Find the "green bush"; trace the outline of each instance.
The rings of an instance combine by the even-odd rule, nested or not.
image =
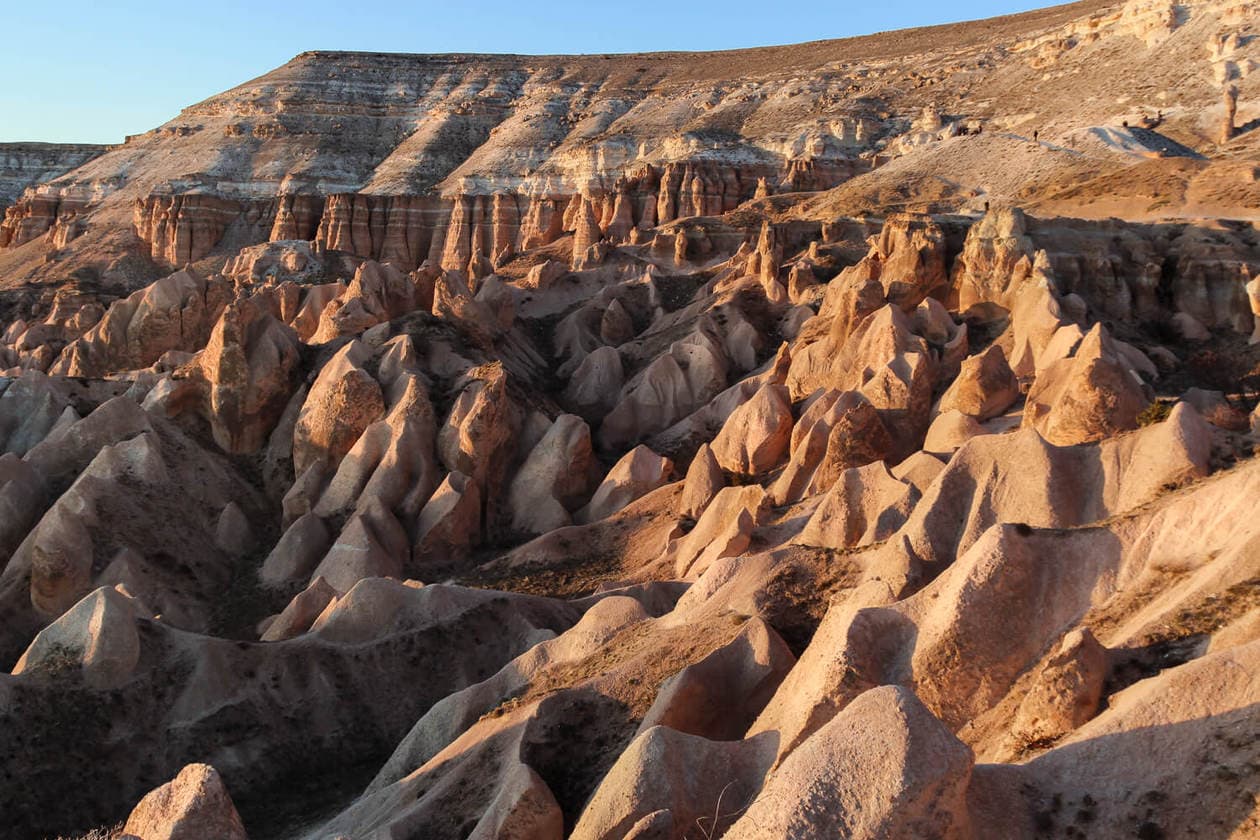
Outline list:
[[[1137,419],[1140,426],[1144,427],[1164,421],[1171,414],[1171,405],[1165,402],[1155,401],[1150,404],[1138,414]]]

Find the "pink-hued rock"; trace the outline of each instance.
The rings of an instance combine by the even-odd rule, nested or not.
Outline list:
[[[935,455],[946,457],[952,454],[971,438],[986,434],[985,429],[975,417],[956,410],[952,409],[943,412],[936,417],[929,428],[923,444],[923,451]]]
[[[13,668],[13,674],[18,675],[42,668],[58,668],[66,665],[59,657],[68,655],[82,669],[85,681],[91,686],[105,690],[117,688],[129,681],[139,661],[140,643],[136,623],[139,611],[133,599],[111,587],[102,587],[87,595],[51,625],[38,634]]]
[[[665,429],[705,405],[727,386],[729,364],[724,350],[710,337],[702,333],[694,333],[691,337],[674,342],[668,350],[627,382],[616,405],[604,419],[599,435],[601,446],[607,449],[621,449]]]
[[[138,836],[143,840],[247,840],[246,832],[230,796],[217,771],[211,766],[204,764],[189,764],[173,780],[147,794],[132,811],[123,828],[125,834]]]
[[[573,514],[588,498],[595,466],[589,429],[582,419],[574,415],[562,414],[554,422],[518,470],[508,489],[508,502],[513,528],[523,533],[538,534],[571,524]]]
[[[673,730],[716,740],[739,740],[753,722],[796,661],[786,644],[776,632],[761,620],[753,618],[744,626],[734,640],[676,674],[666,681],[638,727],[641,733],[655,726],[666,726]]]
[[[343,346],[321,369],[300,411],[293,434],[293,463],[295,475],[302,475],[315,463],[334,468],[351,448],[365,429],[386,412],[380,385],[363,367],[370,355],[368,348],[356,339]]]
[[[320,576],[316,576],[304,590],[297,594],[261,635],[261,641],[281,641],[298,636],[306,632],[330,603],[338,597],[338,592],[334,589]]]
[[[882,459],[891,449],[891,440],[873,405],[859,392],[824,391],[809,402],[792,430],[790,454],[787,465],[769,490],[776,504],[784,504],[827,491],[844,470]]]
[[[1006,361],[1005,355],[999,345],[991,345],[988,349],[963,361],[960,373],[941,398],[938,405],[938,412],[956,410],[981,422],[1000,415],[1019,398],[1019,383]]]
[[[688,836],[690,831],[724,832],[758,791],[774,756],[772,733],[744,741],[719,741],[677,731],[663,725],[644,730],[627,746],[586,805],[571,837],[575,840],[672,840]]]
[[[392,512],[374,499],[352,515],[312,574],[312,580],[321,576],[337,593],[347,593],[360,579],[372,577],[401,577],[405,561],[409,553],[406,533]]]
[[[229,304],[212,331],[208,343],[191,364],[190,374],[200,395],[200,411],[210,424],[216,443],[226,451],[235,453],[254,452],[260,448],[283,412],[293,387],[298,362],[297,337],[293,330],[276,319],[257,300],[245,299]]]
[[[887,685],[867,691],[818,730],[772,772],[757,797],[724,837],[739,840],[816,836],[834,831],[851,838],[916,837],[963,837],[969,828],[967,794],[973,760],[971,750],[962,743],[908,690]]]
[[[769,498],[758,484],[740,487],[726,487],[715,495],[690,532],[671,542],[666,551],[666,558],[671,562],[675,575],[680,578],[697,577],[714,561],[742,553],[751,541],[752,532],[763,515]]]
[[[604,346],[593,350],[583,358],[571,376],[565,391],[565,399],[575,412],[591,422],[601,419],[616,405],[624,380],[624,372],[620,355],[615,348]]]
[[[838,549],[844,549],[883,541],[891,536],[907,519],[921,495],[912,485],[894,478],[884,463],[876,462],[861,467],[845,470],[826,493],[795,541],[803,544]]]
[[[416,536],[412,551],[412,564],[422,570],[430,564],[462,559],[477,542],[481,534],[481,494],[478,485],[468,477],[458,472],[450,472],[421,510],[416,527]]]
[[[680,501],[680,513],[697,520],[713,498],[726,484],[725,477],[708,443],[701,445],[688,468],[684,481],[683,495]]]
[[[1040,373],[1029,392],[1023,425],[1035,428],[1051,443],[1065,445],[1093,441],[1137,427],[1137,416],[1150,402],[1146,388],[1102,325],[1098,323],[1086,336],[1073,356],[1056,362]]]
[[[667,483],[673,470],[673,464],[669,459],[659,456],[646,446],[640,444],[624,456],[613,466],[595,491],[589,503],[578,512],[575,518],[577,522],[584,524],[602,519],[615,513],[637,499]]]
[[[783,386],[766,384],[755,395],[732,413],[711,445],[713,454],[722,470],[744,475],[760,474],[774,468],[788,449],[793,422],[792,413],[786,390]]]

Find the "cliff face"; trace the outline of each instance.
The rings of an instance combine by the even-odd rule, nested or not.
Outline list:
[[[1001,19],[805,45],[726,52],[589,56],[414,55],[308,52],[270,73],[185,109],[177,118],[27,191],[0,224],[0,250],[45,241],[0,264],[7,281],[39,279],[50,251],[63,266],[101,268],[93,249],[110,239],[109,262],[129,246],[164,270],[270,240],[300,239],[413,269],[426,260],[464,270],[476,254],[491,268],[520,250],[547,245],[572,230],[576,195],[590,199],[602,234],[615,242],[682,218],[728,213],[744,202],[789,193],[821,193],[820,221],[855,212],[895,209],[980,212],[987,201],[1056,202],[1055,213],[1131,217],[1130,208],[1101,207],[1088,193],[1128,182],[1133,164],[1154,161],[1147,216],[1182,211],[1165,197],[1166,160],[1181,161],[1170,190],[1213,216],[1222,204],[1245,207],[1254,189],[1204,156],[1217,153],[1222,119],[1246,126],[1256,110],[1255,2],[1085,2]],[[1230,131],[1231,153],[1254,154],[1255,133]],[[1234,113],[1220,114],[1223,90],[1234,90]],[[120,244],[119,230],[140,241]]]
[[[0,742],[6,836],[81,836],[100,825],[152,839],[195,825],[196,837],[682,837],[1047,837],[1260,837],[1255,781],[1260,763],[1260,517],[1260,211],[1260,0],[1133,0],[855,40],[717,54],[561,57],[307,54],[55,179],[27,188],[0,225],[0,617]],[[111,785],[73,784],[89,766]]]
[[[22,143],[0,143],[0,209],[12,204],[28,186],[58,177],[105,152],[110,147],[102,145],[84,144]]]

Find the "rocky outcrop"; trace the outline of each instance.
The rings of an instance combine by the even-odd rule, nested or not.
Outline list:
[[[206,344],[211,329],[231,297],[231,290],[220,280],[204,280],[187,271],[181,271],[170,275],[112,304],[98,323],[64,349],[49,371],[57,376],[100,377],[117,372],[147,367],[153,364],[169,351],[195,352]]]
[[[725,831],[733,821],[733,816],[749,803],[760,786],[773,757],[772,734],[747,741],[722,741],[709,739],[660,726],[645,730],[625,749],[584,810],[572,836],[583,840],[623,838],[671,838],[684,836],[688,827],[697,826],[715,833]]]
[[[504,479],[517,442],[515,438],[522,420],[519,410],[508,394],[506,373],[500,364],[469,371],[465,383],[447,417],[438,430],[437,451],[442,464],[452,472],[458,471],[476,483],[485,502],[487,523],[499,527],[494,515],[499,501],[492,501],[491,488],[500,486]]]
[[[245,829],[230,796],[217,771],[211,766],[204,764],[189,764],[174,779],[146,795],[131,813],[123,827],[124,834],[137,836],[145,840],[247,840]]]
[[[293,432],[293,463],[295,476],[300,476],[314,465],[334,469],[368,426],[384,414],[385,406],[380,384],[362,367],[370,355],[368,348],[356,340],[345,345],[322,367],[303,404]]]
[[[3,221],[0,221],[0,248],[15,248],[37,239],[56,230],[60,226],[67,225],[87,208],[88,201],[77,197],[53,195],[26,194],[4,212]]]
[[[673,463],[668,459],[657,455],[645,446],[639,445],[624,456],[611,468],[592,496],[590,502],[577,513],[576,520],[581,523],[587,523],[610,516],[637,499],[665,484],[673,471]]]
[[[283,411],[293,388],[298,361],[298,340],[294,331],[276,319],[260,301],[250,298],[229,304],[211,332],[207,345],[190,364],[188,381],[199,397],[199,411],[210,424],[216,443],[227,452],[256,452],[264,443]]]
[[[10,205],[30,186],[53,179],[84,164],[108,150],[108,146],[89,144],[35,143],[0,143],[0,209]]]
[[[421,56],[307,53],[24,195],[2,235],[34,238],[0,256],[0,643],[4,823],[15,836],[76,836],[142,810],[196,811],[177,781],[135,804],[191,763],[211,760],[233,792],[195,826],[201,837],[238,805],[243,824],[269,836],[474,838],[903,837],[1254,834],[1255,733],[1260,463],[1247,456],[1255,233],[1237,214],[1259,202],[1245,131],[1217,150],[1201,143],[1223,84],[1239,85],[1237,122],[1249,120],[1248,3],[1135,1],[1121,7],[1058,7],[1011,18],[845,42],[696,56]],[[1157,117],[1115,100],[1140,72],[1168,95]],[[87,768],[110,784],[70,784]],[[1170,410],[1145,409],[1157,386]]]
[[[605,418],[599,433],[600,442],[606,449],[617,449],[632,444],[666,428],[700,408],[727,386],[728,364],[725,352],[712,338],[702,333],[697,333],[690,337],[673,343],[668,352],[657,357],[650,365],[627,382],[616,405]]]
[[[702,444],[688,468],[684,481],[680,512],[685,516],[698,519],[718,492],[725,486],[726,481],[720,466],[708,444]]]
[[[970,825],[967,801],[973,755],[912,693],[901,688],[885,687],[868,691],[811,736],[771,774],[755,800],[725,836],[731,838],[790,838],[836,829],[851,837],[928,836],[965,837]]]
[[[38,635],[13,668],[14,675],[74,665],[81,669],[85,681],[96,688],[107,689],[117,688],[129,680],[138,663],[141,648],[135,622],[142,609],[130,597],[110,587],[102,587],[89,594]]]
[[[15,379],[8,381],[0,397],[0,451],[22,456],[52,433],[62,421],[73,422],[79,417],[72,407],[69,392],[63,383],[36,370],[27,370]]]
[[[742,475],[754,475],[766,472],[776,466],[787,450],[792,432],[793,417],[786,389],[780,385],[766,384],[732,413],[712,443],[712,452],[719,466],[726,471]]]
[[[1001,414],[1017,400],[1020,394],[1018,380],[1008,365],[1002,349],[997,345],[991,345],[988,349],[963,361],[960,372],[938,402],[937,410],[941,412],[956,410],[979,421],[985,421]]]
[[[450,472],[421,510],[416,527],[416,538],[412,553],[412,565],[422,573],[431,566],[462,560],[477,543],[481,535],[482,498],[480,489],[476,483],[459,472]]]
[[[949,283],[946,271],[948,252],[945,232],[932,217],[906,214],[893,214],[886,219],[878,235],[870,239],[871,250],[866,259],[878,267],[878,279],[884,290],[885,299],[909,312],[928,296],[944,296]]]
[[[891,452],[892,440],[874,405],[859,392],[829,390],[817,395],[807,406],[791,431],[790,454],[787,465],[771,487],[771,495],[780,505],[794,502],[808,496],[827,491],[844,470],[881,460]]]
[[[845,470],[825,492],[821,501],[796,539],[802,544],[837,549],[844,549],[881,542],[890,537],[905,523],[923,493],[911,484],[896,478],[882,462]]]
[[[209,254],[231,229],[245,245],[266,241],[272,226],[276,203],[270,200],[242,201],[206,194],[184,194],[152,195],[136,200],[133,212],[133,225],[136,235],[148,245],[151,258],[159,264],[180,268],[200,260]]]
[[[716,493],[691,530],[671,542],[665,551],[665,560],[678,578],[696,578],[715,562],[723,558],[737,556],[747,550],[754,529],[763,517],[768,501],[765,491],[758,485],[741,487],[726,487]]]
[[[552,424],[518,470],[508,489],[508,504],[513,528],[524,533],[539,534],[570,524],[572,516],[587,499],[591,489],[594,464],[589,428],[578,416],[561,414]]]
[[[1026,217],[1017,207],[999,207],[990,211],[968,231],[963,251],[954,262],[952,278],[953,294],[948,303],[962,313],[980,304],[994,303],[1009,309],[1014,308],[1014,298],[1020,288],[1027,282],[1032,270],[1032,259],[1035,249],[1027,233]]]
[[[1094,441],[1118,432],[1136,428],[1138,415],[1150,402],[1145,385],[1100,323],[1087,334],[1073,356],[1054,363],[1039,375],[1028,396],[1023,424],[1038,429],[1050,443],[1065,445]]]

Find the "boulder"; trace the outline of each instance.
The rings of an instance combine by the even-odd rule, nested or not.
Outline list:
[[[708,443],[701,445],[688,468],[684,481],[683,493],[680,502],[680,514],[697,520],[713,498],[725,485],[725,477]]]
[[[217,771],[211,766],[204,764],[189,764],[171,781],[147,794],[134,808],[123,827],[123,834],[136,836],[144,840],[247,840],[245,829],[233,802]]]
[[[962,362],[960,373],[941,398],[938,405],[938,412],[956,410],[981,422],[1000,415],[1018,399],[1020,393],[1018,380],[1008,364],[1000,345],[991,345],[988,349]]]
[[[868,240],[871,248],[866,259],[875,261],[879,266],[879,278],[887,300],[909,312],[930,295],[944,293],[948,285],[945,232],[931,216],[903,213],[896,213],[888,216],[878,235]]]
[[[614,299],[604,311],[600,325],[600,336],[606,345],[615,347],[634,338],[635,332],[632,318],[620,301]]]
[[[624,456],[612,467],[593,495],[590,502],[578,512],[575,518],[578,523],[584,524],[602,519],[615,513],[637,499],[666,484],[673,470],[673,464],[669,459],[659,456],[646,446],[640,444]]]
[[[814,733],[771,774],[758,796],[724,836],[728,840],[768,840],[831,835],[859,839],[902,837],[962,838],[970,835],[967,793],[973,761],[971,752],[907,689],[885,685],[866,692]]]
[[[471,371],[438,433],[437,446],[441,462],[449,471],[458,471],[470,477],[484,490],[488,488],[488,480],[502,480],[519,422],[519,413],[507,390],[507,376],[501,364],[495,363]]]
[[[962,253],[955,259],[951,281],[955,298],[949,302],[952,308],[964,313],[987,303],[994,303],[1008,310],[1013,310],[1020,290],[1032,276],[1034,249],[1032,241],[1027,234],[1027,220],[1022,211],[1014,207],[999,206],[992,209],[968,230]]]
[[[530,534],[540,534],[572,523],[572,515],[588,498],[595,466],[589,429],[585,421],[575,415],[563,414],[557,418],[520,467],[508,488],[508,504],[514,530]]]
[[[1137,416],[1150,402],[1147,390],[1103,325],[1097,324],[1086,336],[1074,356],[1056,362],[1040,373],[1029,392],[1023,425],[1035,428],[1050,442],[1061,446],[1097,440],[1137,426]]]
[[[384,398],[378,381],[362,367],[372,354],[362,342],[355,340],[343,346],[321,369],[300,411],[293,433],[293,460],[294,474],[300,476],[316,462],[334,469],[367,427],[385,413]]]
[[[86,596],[53,623],[38,634],[13,668],[13,674],[18,675],[33,671],[77,666],[82,669],[84,681],[97,690],[115,690],[129,681],[139,661],[140,641],[136,623],[138,616],[136,604],[131,598],[110,586],[97,589]]]
[[[789,446],[793,423],[792,412],[786,388],[780,385],[765,384],[751,398],[732,413],[711,445],[713,455],[723,470],[742,475],[754,475],[766,472],[778,465]]]

